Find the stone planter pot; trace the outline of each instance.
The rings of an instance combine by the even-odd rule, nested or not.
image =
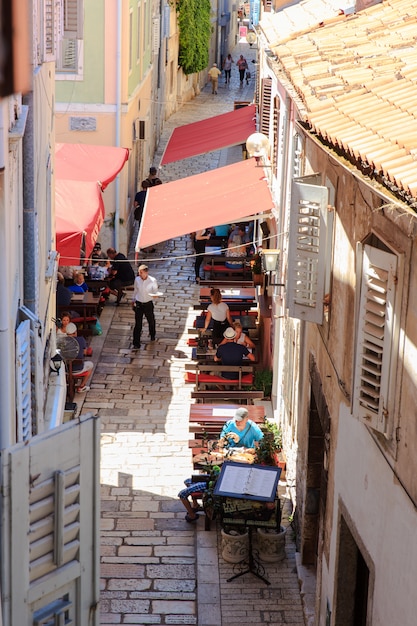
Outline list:
[[[281,525],[280,532],[272,529],[258,528],[257,531],[257,541],[259,557],[262,561],[273,563],[281,561],[285,558],[285,544],[286,530]]]
[[[235,530],[230,531],[232,534],[221,529],[221,553],[224,560],[230,563],[238,563],[248,559],[249,555],[249,534],[247,528],[243,534],[241,534]]]

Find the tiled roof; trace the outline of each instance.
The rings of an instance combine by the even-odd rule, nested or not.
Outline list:
[[[353,15],[341,15],[296,35],[292,34],[270,43],[271,50],[304,104],[303,119],[315,132],[339,150],[343,150],[351,160],[365,164],[389,186],[400,191],[406,200],[417,199],[417,0],[389,0]],[[267,37],[271,37],[271,31],[264,31]],[[279,13],[272,17],[279,20]]]

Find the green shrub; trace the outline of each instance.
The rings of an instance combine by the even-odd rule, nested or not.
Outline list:
[[[187,75],[203,70],[208,66],[210,33],[211,35],[210,15],[211,7],[210,0],[178,0],[176,7],[178,19],[179,33],[179,57],[178,61],[184,72]]]

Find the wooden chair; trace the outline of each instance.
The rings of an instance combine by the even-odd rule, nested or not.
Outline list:
[[[74,398],[77,385],[78,386],[83,386],[83,381],[87,378],[90,373],[89,371],[83,372],[73,371],[74,364],[83,364],[83,359],[73,359],[67,361],[67,389],[68,401],[72,402]]]

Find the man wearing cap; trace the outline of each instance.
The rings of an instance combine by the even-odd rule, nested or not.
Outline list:
[[[221,75],[221,71],[218,68],[216,63],[213,63],[213,65],[211,69],[210,69],[208,73],[212,86],[212,94],[217,94],[218,82],[219,76]]]
[[[214,358],[215,362],[220,362],[224,365],[229,366],[240,366],[244,365],[244,359],[246,356],[248,360],[255,361],[255,356],[242,344],[235,343],[236,331],[231,327],[229,327],[224,331],[223,336],[226,341],[218,346],[216,354]],[[228,371],[222,373],[222,377],[230,380],[234,380],[238,379],[238,372],[226,372]]]
[[[99,262],[100,266],[104,267],[109,264],[108,259],[106,255],[102,250],[100,242],[96,242],[93,249],[93,252],[92,257],[94,254],[96,259],[97,258],[101,260]]]
[[[84,337],[77,337],[77,326],[71,322],[66,326],[66,335],[75,338],[79,346],[79,351],[76,357],[76,361],[73,362],[72,367],[73,373],[80,374],[86,373],[86,376],[84,377],[82,386],[77,388],[77,391],[81,393],[89,390],[90,388],[86,384],[91,374],[93,367],[93,362],[84,359],[85,354],[87,347]]]
[[[263,433],[257,424],[248,418],[248,410],[242,407],[236,410],[235,414],[233,419],[226,422],[220,434],[219,447],[223,447],[227,446],[228,448],[239,447],[244,447],[248,449],[254,449],[256,445],[263,437]]]
[[[134,349],[139,349],[141,345],[141,339],[143,316],[145,316],[148,322],[150,337],[151,341],[155,341],[156,328],[153,299],[159,295],[158,290],[158,285],[156,279],[148,274],[148,266],[144,265],[140,265],[138,269],[138,275],[135,279],[132,302],[132,307],[135,313],[135,325],[133,335],[133,345]]]

